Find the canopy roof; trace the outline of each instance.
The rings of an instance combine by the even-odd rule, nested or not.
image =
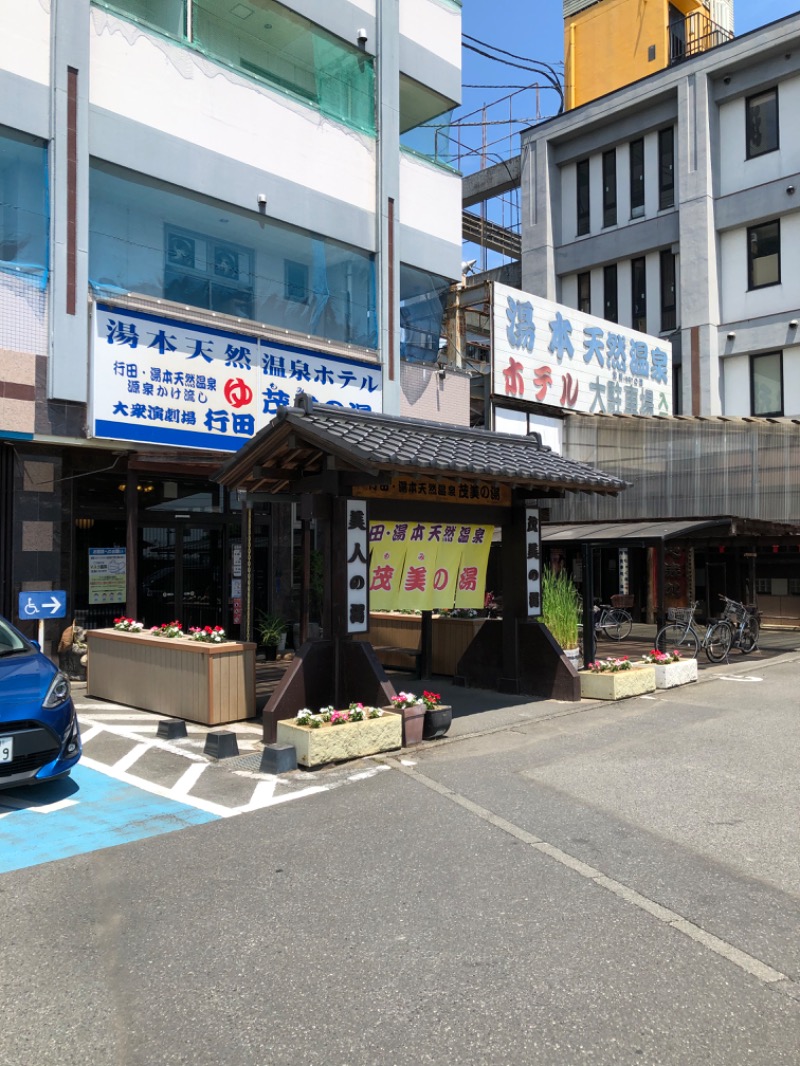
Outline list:
[[[623,520],[594,523],[546,524],[542,526],[542,539],[543,543],[582,542],[615,544],[619,542],[649,544],[676,539],[718,539],[722,537],[800,537],[800,527],[786,523],[768,522],[724,516],[700,519],[675,519],[640,521],[627,521]]]
[[[281,407],[271,423],[238,451],[214,476],[227,487],[274,494],[325,491],[319,475],[351,473],[361,480],[383,481],[398,476],[445,477],[460,480],[489,481],[546,495],[566,491],[617,495],[628,483],[586,465],[561,456],[542,444],[538,435],[520,436],[316,404],[308,397],[300,393],[293,407]]]

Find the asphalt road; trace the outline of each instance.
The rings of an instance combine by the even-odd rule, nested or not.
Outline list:
[[[777,1066],[800,1063],[800,702],[797,658],[781,660],[718,673],[700,684],[618,704],[586,704],[534,719],[508,709],[500,725],[386,760],[388,769],[299,800],[3,875],[0,881],[4,1005],[0,1035],[0,1064],[363,1066],[544,1064]]]

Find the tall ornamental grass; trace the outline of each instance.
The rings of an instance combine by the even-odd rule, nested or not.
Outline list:
[[[563,649],[570,649],[579,647],[578,632],[579,619],[582,607],[580,596],[572,580],[564,571],[555,574],[547,567],[542,574],[542,620]]]

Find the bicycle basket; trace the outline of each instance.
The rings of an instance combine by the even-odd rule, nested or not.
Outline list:
[[[742,605],[734,601],[727,601],[723,613],[723,618],[731,620],[736,624],[739,624],[742,620],[744,616]]]
[[[617,608],[624,608],[628,609],[634,606],[634,596],[625,594],[611,595],[610,600],[612,607]]]
[[[673,607],[667,609],[667,616],[669,620],[684,623],[691,620],[693,613],[693,608],[677,608]]]

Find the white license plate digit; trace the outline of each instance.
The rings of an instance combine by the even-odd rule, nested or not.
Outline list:
[[[13,760],[13,737],[0,737],[0,764],[10,762]]]

